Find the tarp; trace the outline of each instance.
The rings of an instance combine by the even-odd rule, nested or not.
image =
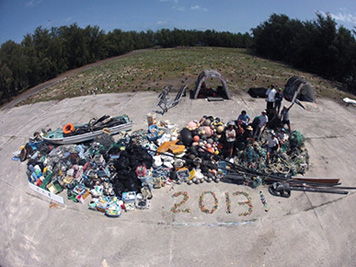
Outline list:
[[[230,99],[231,99],[228,89],[227,82],[223,76],[217,71],[216,70],[208,69],[209,70],[205,70],[199,74],[198,78],[195,84],[194,93],[193,98],[196,99],[198,98],[199,92],[203,83],[204,82],[209,78],[215,78],[220,80],[222,84],[222,89],[225,95],[225,98]]]
[[[314,102],[314,90],[309,82],[306,81],[300,77],[296,76],[292,76],[287,82],[284,92],[284,96],[287,100],[292,101],[296,93],[297,93],[296,98],[301,101]],[[299,92],[296,91],[299,89]],[[301,88],[298,87],[301,86]]]

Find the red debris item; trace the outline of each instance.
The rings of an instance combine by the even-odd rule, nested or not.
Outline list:
[[[135,172],[138,177],[146,177],[147,175],[147,170],[146,165],[141,165],[137,167]]]

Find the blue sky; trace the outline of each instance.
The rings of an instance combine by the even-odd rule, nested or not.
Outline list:
[[[82,29],[88,25],[94,26],[96,25],[106,32],[116,29],[142,31],[151,30],[155,31],[162,28],[197,30],[213,29],[217,31],[227,31],[235,33],[244,33],[257,26],[262,22],[266,21],[272,13],[287,15],[289,18],[303,21],[316,19],[315,12],[330,13],[338,24],[342,25],[351,30],[356,26],[356,0],[277,0],[273,1],[263,0],[149,0],[0,0],[0,45],[9,39],[18,43],[22,41],[24,34],[31,33],[39,26],[49,29],[55,27],[77,23]]]

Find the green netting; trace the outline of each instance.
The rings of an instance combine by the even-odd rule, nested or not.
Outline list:
[[[301,148],[304,144],[305,140],[304,135],[297,131],[293,131],[290,136],[290,146],[293,147]]]

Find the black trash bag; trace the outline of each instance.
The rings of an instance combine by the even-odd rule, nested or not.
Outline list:
[[[37,147],[37,151],[38,149],[41,153],[42,154],[46,155],[50,153],[51,149],[49,148],[48,144],[47,144],[44,142],[40,142],[36,145]]]
[[[130,165],[131,169],[136,170],[137,167],[141,165],[143,165],[142,162],[142,160],[138,158],[134,158],[130,160]]]
[[[114,146],[110,148],[107,152],[107,154],[112,155],[116,155],[120,153],[120,148],[118,146]]]
[[[139,191],[140,193],[141,186],[141,182],[136,178],[138,177],[130,177],[130,178],[126,180],[124,184],[126,188],[127,191],[134,191],[138,193]]]
[[[134,171],[137,167],[138,166],[145,164],[148,169],[152,167],[153,161],[153,160],[152,156],[148,153],[146,149],[142,148],[141,146],[133,145],[129,147],[128,146],[127,151],[129,155],[130,165]]]
[[[114,161],[114,166],[117,171],[121,170],[125,170],[129,168],[130,163],[128,158],[124,156],[121,155],[120,158]]]
[[[151,168],[154,161],[152,156],[145,150],[145,151],[142,155],[142,162],[146,165],[147,169],[150,169]]]
[[[129,155],[130,154],[126,151],[128,150],[125,150],[120,153],[120,157],[126,157],[126,159]]]
[[[125,192],[125,187],[121,182],[116,179],[114,179],[116,180],[112,182],[113,189],[116,195],[116,196],[120,196],[121,197],[123,192]]]
[[[127,169],[123,169],[125,170],[121,170],[117,172],[117,179],[121,181],[122,182],[126,180],[130,177],[132,176],[132,171]]]

